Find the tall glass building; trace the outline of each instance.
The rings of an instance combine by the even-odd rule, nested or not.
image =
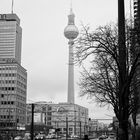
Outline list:
[[[5,131],[10,131],[7,133],[12,134],[13,131],[17,130],[24,129],[26,120],[26,106],[27,78],[27,74],[26,69],[21,66],[21,47],[22,33],[22,29],[20,26],[20,20],[16,14],[3,14],[1,15],[0,16],[0,129],[1,133]]]
[[[134,25],[135,27],[139,25],[137,24],[140,24],[140,1],[138,0],[134,0]]]
[[[16,59],[14,60],[20,64],[21,62],[21,42],[22,34],[22,30],[20,26],[20,21],[16,14],[2,14],[4,15],[0,15],[0,59],[5,58]]]

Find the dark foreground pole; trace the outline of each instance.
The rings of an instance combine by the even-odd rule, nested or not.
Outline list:
[[[128,105],[129,101],[128,96],[128,91],[126,89],[124,90],[125,85],[127,76],[126,67],[126,48],[125,31],[125,11],[124,0],[118,0],[118,38],[119,54],[118,58],[119,62],[119,119],[119,128],[118,132],[119,136],[119,140],[128,140]]]
[[[30,131],[31,136],[31,140],[34,140],[34,104],[31,104],[32,112],[31,127],[31,131],[30,129],[31,133]]]

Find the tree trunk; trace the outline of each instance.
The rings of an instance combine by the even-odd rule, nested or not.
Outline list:
[[[119,101],[121,102],[120,105],[121,105],[119,117],[119,131],[120,129],[119,134],[119,140],[129,140],[129,134],[128,132],[129,128],[129,124],[128,126],[129,122],[128,120],[129,118],[129,109],[128,111],[129,105],[129,93],[130,95],[129,84],[124,91],[121,95],[122,95],[121,98],[123,98]]]
[[[122,119],[119,123],[118,138],[119,136],[118,140],[128,140],[128,118],[124,118],[126,119]]]
[[[133,123],[134,125],[132,131],[132,140],[135,140],[136,138],[136,113],[135,111],[132,115]]]

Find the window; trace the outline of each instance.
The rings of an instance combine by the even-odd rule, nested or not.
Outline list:
[[[4,98],[4,94],[1,94],[1,98]]]
[[[52,107],[50,106],[48,106],[48,110],[52,110]]]
[[[47,122],[47,126],[48,124],[50,127],[51,123],[52,122]]]
[[[51,112],[47,112],[47,115],[51,115]]]
[[[11,104],[14,104],[14,101],[11,101]]]
[[[73,131],[73,128],[69,128],[69,131]]]
[[[47,117],[47,120],[51,120],[51,117]]]

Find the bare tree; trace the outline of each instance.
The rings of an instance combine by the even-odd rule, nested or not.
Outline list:
[[[131,41],[129,26],[127,26],[126,35],[126,71],[126,75],[125,82],[122,86],[121,90],[120,90],[119,86],[119,81],[122,77],[122,75],[119,60],[118,34],[118,31],[117,26],[112,24],[113,25],[105,25],[107,26],[97,28],[95,31],[91,32],[89,27],[85,27],[83,26],[81,33],[76,43],[75,61],[81,64],[90,57],[90,60],[91,66],[89,70],[84,69],[84,70],[81,74],[81,79],[79,84],[80,86],[80,95],[82,96],[87,95],[91,98],[95,98],[96,102],[105,105],[109,104],[112,105],[115,114],[118,119],[119,123],[119,132],[124,134],[126,140],[128,139],[128,120],[129,116],[134,110],[135,98],[133,90],[134,89],[132,85],[133,81],[134,74],[138,65],[140,64],[138,62],[139,52],[133,61],[131,61],[131,57],[130,53],[131,51],[130,47],[133,47]],[[135,84],[136,87],[139,84]]]

